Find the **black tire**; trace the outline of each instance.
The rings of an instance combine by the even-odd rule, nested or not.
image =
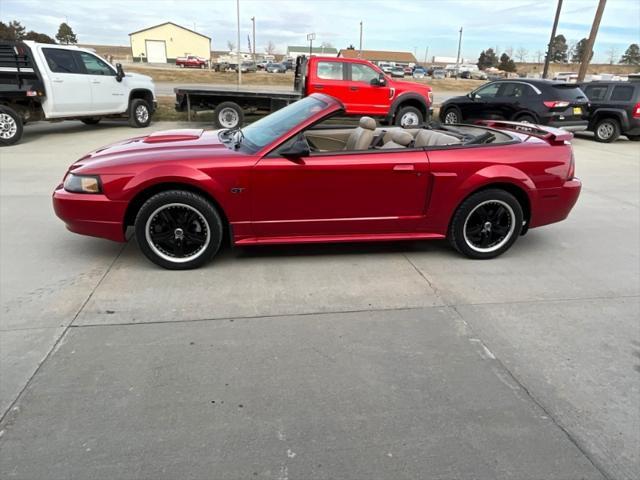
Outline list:
[[[244,119],[244,113],[241,107],[234,102],[223,102],[216,107],[214,111],[214,124],[216,128],[234,128],[242,126]]]
[[[486,189],[471,195],[459,206],[454,215],[449,228],[448,238],[452,246],[459,252],[473,259],[487,259],[496,257],[507,251],[517,239],[521,233],[523,220],[523,213],[521,205],[513,195],[501,189]]]
[[[442,123],[449,124],[457,124],[462,123],[462,115],[460,109],[454,106],[450,106],[452,107],[447,107],[441,117]]]
[[[174,270],[183,270],[197,268],[210,261],[219,250],[223,236],[223,224],[219,214],[211,202],[198,194],[181,190],[171,190],[156,194],[145,202],[137,213],[135,224],[135,232],[138,245],[146,257],[154,263],[164,268]]]
[[[534,116],[529,114],[525,114],[517,116],[516,116],[514,121],[521,122],[519,123],[524,123],[537,124],[538,122]]]
[[[640,141],[640,135],[626,135],[629,140],[635,142]]]
[[[410,128],[413,127],[418,127],[424,123],[424,117],[422,113],[418,108],[411,106],[407,106],[399,109],[395,116],[395,124],[401,126]]]
[[[604,118],[597,121],[593,129],[594,133],[594,137],[597,142],[604,143],[611,143],[615,141],[620,135],[621,131],[620,127],[620,123],[614,118]]]
[[[23,123],[19,114],[11,108],[7,106],[0,106],[0,146],[7,146],[15,144],[21,139],[23,132]]]
[[[151,114],[152,116],[151,108],[147,101],[143,99],[138,98],[130,100],[129,113],[129,125],[134,128],[143,128],[149,126],[151,122]]]
[[[98,124],[101,120],[101,118],[99,117],[94,117],[90,118],[87,118],[81,119],[82,122],[87,125],[94,125]]]

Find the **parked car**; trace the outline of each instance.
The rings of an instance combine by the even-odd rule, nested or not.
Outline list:
[[[483,72],[478,70],[479,71],[472,71],[471,74],[471,78],[473,79],[486,80],[488,79],[487,74]]]
[[[271,62],[266,61],[262,61],[257,63],[257,69],[260,70],[265,70],[266,68]]]
[[[391,70],[390,74],[392,77],[403,78],[405,74],[405,71],[403,67],[399,66],[394,66]]]
[[[0,146],[10,145],[20,141],[25,123],[43,120],[57,121],[76,119],[88,125],[95,125],[104,117],[127,117],[132,127],[145,127],[149,125],[156,106],[154,83],[150,77],[134,73],[125,73],[121,65],[113,66],[89,49],[57,44],[42,44],[31,41],[0,42]]]
[[[442,69],[434,69],[432,72],[432,78],[435,79],[445,79],[446,77],[446,71]]]
[[[196,56],[190,55],[185,57],[178,57],[175,62],[176,66],[183,68],[186,67],[205,69],[208,65],[208,60],[204,58]]]
[[[588,130],[593,131],[596,141],[607,143],[613,142],[621,135],[625,135],[630,141],[640,141],[640,82],[624,82],[614,81],[612,82],[594,82],[580,85],[590,101]]]
[[[379,62],[378,66],[384,73],[391,74],[392,68],[393,70],[393,66],[391,63],[383,62]]]
[[[450,98],[443,103],[440,110],[440,118],[443,122],[451,124],[487,119],[502,119],[556,127],[574,131],[585,130],[588,124],[588,99],[578,85],[546,80],[526,79],[528,80],[501,80],[488,83],[471,92],[465,96]]]
[[[295,64],[294,60],[290,59],[288,59],[282,62],[282,63],[285,67],[288,70],[292,70],[295,68]]]
[[[580,194],[581,184],[574,176],[574,159],[570,142],[572,133],[551,128],[491,121],[485,125],[433,128],[378,127],[373,117],[361,117],[358,126],[338,127],[325,121],[344,112],[343,103],[325,94],[313,94],[241,129],[210,131],[199,129],[162,131],[103,147],[82,157],[69,168],[53,195],[54,210],[72,232],[124,242],[127,227],[132,226],[141,251],[153,262],[168,269],[187,269],[201,266],[217,254],[225,235],[237,246],[291,243],[439,239],[447,238],[456,250],[473,259],[489,259],[506,252],[527,229],[565,220]]]
[[[408,126],[417,126],[430,120],[433,100],[431,87],[420,83],[396,80],[386,75],[375,65],[365,59],[312,56],[308,57],[298,57],[291,90],[274,91],[262,88],[245,88],[238,90],[204,85],[179,87],[174,89],[176,96],[176,111],[214,110],[215,125],[219,128],[234,128],[242,125],[245,111],[267,113],[278,109],[315,92],[328,94],[342,101],[348,115],[368,115],[383,118],[385,122]],[[268,66],[283,73],[283,67]]]
[[[470,71],[462,71],[460,75],[461,78],[464,79],[471,79],[472,77],[472,75]]]
[[[272,63],[266,66],[266,71],[269,73],[286,73],[287,69],[285,65],[280,63]]]
[[[413,67],[407,65],[407,66],[404,67],[404,75],[412,75],[413,71]]]
[[[416,67],[413,71],[412,74],[413,78],[423,78],[426,76],[426,72],[424,68],[420,67]]]
[[[255,72],[257,71],[257,67],[255,63],[251,61],[243,61],[241,64],[241,72],[244,73]]]

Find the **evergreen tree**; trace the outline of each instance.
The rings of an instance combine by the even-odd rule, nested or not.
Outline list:
[[[506,72],[514,72],[517,70],[515,62],[511,59],[507,53],[503,53],[500,58],[500,62],[498,66],[498,70],[499,69]]]
[[[571,57],[571,63],[581,63],[583,58],[584,52],[586,48],[588,39],[584,38],[577,42]],[[592,50],[589,61],[593,58],[593,52]]]
[[[482,51],[478,59],[477,66],[482,70],[487,68],[494,67],[498,65],[498,60],[496,54],[492,48]]]
[[[638,44],[631,44],[627,49],[621,58],[619,63],[623,64],[634,65],[640,65],[640,48]]]
[[[568,59],[567,51],[568,47],[566,39],[563,35],[556,35],[553,39],[551,43],[550,61],[554,63],[567,63]]]
[[[71,27],[67,23],[63,23],[60,24],[56,38],[61,44],[77,44],[77,38]]]

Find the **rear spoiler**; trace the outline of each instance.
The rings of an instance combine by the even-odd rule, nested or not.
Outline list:
[[[499,120],[481,120],[475,123],[492,128],[515,131],[524,134],[538,137],[547,141],[551,144],[563,144],[573,138],[573,133],[564,130],[546,126],[533,124]]]

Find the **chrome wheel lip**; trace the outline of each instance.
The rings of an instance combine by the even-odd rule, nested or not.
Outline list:
[[[401,126],[405,127],[412,126],[417,126],[419,123],[419,119],[418,115],[414,112],[406,112],[401,118],[400,122]]]
[[[239,120],[239,116],[236,110],[230,107],[225,107],[219,112],[218,116],[218,120],[220,124],[225,128],[233,128],[238,126]]]
[[[450,111],[445,115],[444,122],[446,124],[454,124],[458,123],[458,116],[456,112],[452,111]]]
[[[516,221],[515,214],[511,206],[502,200],[492,199],[491,200],[487,200],[480,203],[473,208],[466,217],[463,227],[463,234],[464,240],[468,247],[479,253],[491,253],[496,251],[503,247],[512,238],[514,231],[515,233]],[[470,218],[478,209],[487,204],[498,204],[506,209],[510,217],[510,224],[508,232],[505,235],[497,244],[485,248],[477,246],[468,238],[467,231],[467,225]]]
[[[0,137],[6,140],[13,138],[17,132],[17,123],[14,118],[10,115],[6,113],[0,113]]]
[[[145,238],[152,251],[161,258],[172,263],[185,263],[199,258],[207,249],[211,240],[211,231],[209,223],[201,212],[195,208],[187,204],[176,202],[160,206],[149,216],[145,225]],[[194,254],[183,257],[177,257],[169,255],[162,251],[154,242],[150,235],[151,225],[154,218],[162,211],[173,207],[186,208],[196,213],[206,229],[206,238],[205,242]]]
[[[603,139],[607,139],[611,138],[614,132],[614,128],[612,124],[608,122],[604,122],[598,126],[597,131],[598,136]]]
[[[149,113],[148,108],[144,105],[138,105],[136,108],[135,112],[136,118],[140,123],[145,123],[148,121],[149,117]]]

